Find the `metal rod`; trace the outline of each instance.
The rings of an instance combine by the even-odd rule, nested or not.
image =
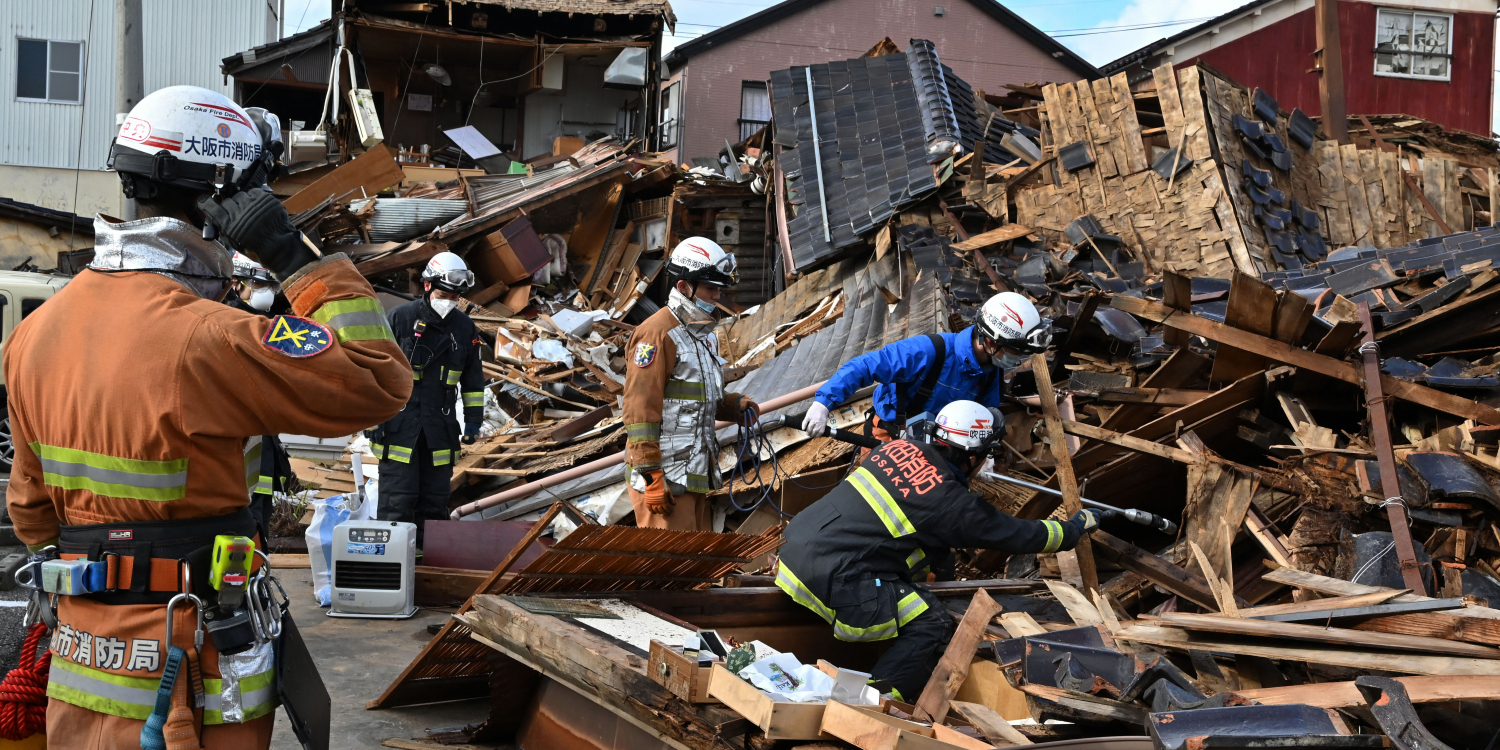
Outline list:
[[[805,70],[809,101],[808,102],[813,141],[817,181],[820,200],[820,208],[825,238],[825,242],[831,243],[831,234],[829,226],[823,180],[823,171],[821,165],[821,157],[820,144],[816,120],[816,109],[811,71],[808,65]]]
[[[1081,504],[1117,513],[1133,523],[1154,527],[1169,535],[1176,534],[1177,524],[1164,517],[1141,510],[1120,508],[1086,498],[1080,497]],[[991,472],[982,472],[980,478],[987,480],[1000,481],[1061,497],[1060,491],[1005,475]]]
[[[621,464],[626,460],[626,451],[601,458],[583,465],[574,467],[466,504],[452,511],[449,518],[456,520],[490,507],[527,496],[561,483]],[[762,414],[797,403],[813,396],[826,380],[814,384],[785,395],[771,399],[759,406]],[[730,426],[734,422],[716,421],[715,430]]]
[[[1364,359],[1364,386],[1371,427],[1371,435],[1378,463],[1382,492],[1386,497],[1382,505],[1387,511],[1395,548],[1404,582],[1414,594],[1425,596],[1427,592],[1409,528],[1408,508],[1400,486],[1390,430],[1390,418],[1381,380],[1379,349],[1375,336],[1368,303],[1362,302],[1358,304],[1358,316],[1363,329],[1363,341],[1359,349]]]

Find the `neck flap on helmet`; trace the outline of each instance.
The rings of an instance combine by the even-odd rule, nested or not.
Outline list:
[[[155,273],[171,278],[205,299],[220,300],[231,283],[232,256],[229,250],[217,242],[202,239],[200,230],[178,219],[167,217],[156,217],[131,221],[116,221],[100,215],[95,218],[95,256],[88,268],[105,273],[139,271]]]

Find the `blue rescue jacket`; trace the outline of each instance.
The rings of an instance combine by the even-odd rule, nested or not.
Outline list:
[[[920,387],[929,367],[933,366],[936,353],[932,343],[925,334],[904,339],[849,360],[816,392],[815,399],[831,409],[847,402],[854,392],[873,383],[879,383],[873,397],[875,414],[883,422],[895,422],[898,410],[897,399],[898,386],[913,394]],[[972,342],[974,327],[955,333],[942,333],[946,351],[937,383],[926,404],[909,404],[905,412],[909,419],[927,410],[935,414],[944,406],[956,400],[971,400],[987,407],[999,407],[1005,382],[994,366],[982,367],[977,361]]]

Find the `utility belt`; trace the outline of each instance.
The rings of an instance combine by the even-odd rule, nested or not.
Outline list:
[[[256,525],[248,507],[227,514],[210,518],[62,526],[58,545],[59,559],[75,561],[67,581],[48,581],[46,588],[111,605],[151,604],[165,605],[178,593],[192,593],[207,601],[215,594],[210,578],[214,540],[221,535],[257,538]],[[261,564],[257,557],[253,570]]]

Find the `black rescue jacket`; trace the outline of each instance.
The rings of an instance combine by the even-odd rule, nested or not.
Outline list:
[[[463,424],[478,426],[483,420],[483,376],[478,331],[467,315],[455,310],[445,317],[437,316],[424,297],[392,309],[388,316],[391,328],[398,344],[412,365],[415,382],[411,396],[405,408],[370,434],[373,451],[377,458],[410,463],[419,436],[423,436],[432,452],[434,465],[447,465],[457,456],[460,446],[460,425],[454,410],[461,395],[463,406]]]
[[[897,582],[911,585],[919,574],[923,579],[930,562],[947,557],[953,548],[997,549],[1013,553],[1052,552],[1074,548],[1083,530],[1071,522],[1021,520],[1002,512],[978,495],[971,492],[935,448],[924,443],[896,440],[874,450],[844,482],[792,519],[784,533],[776,584],[797,601],[835,625],[836,636],[848,640],[874,640],[895,636],[896,622],[874,624],[890,631],[856,627],[842,613],[850,606],[863,604]],[[926,608],[914,593],[899,603],[901,625]]]

